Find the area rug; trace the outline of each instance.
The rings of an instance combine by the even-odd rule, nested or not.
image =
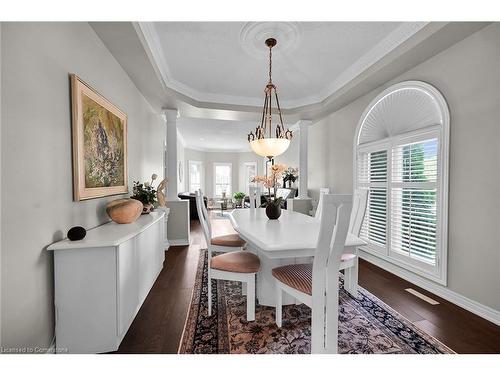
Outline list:
[[[246,297],[241,294],[241,283],[218,280],[212,280],[213,303],[212,316],[207,315],[207,250],[201,250],[192,300],[179,350],[180,354],[303,354],[310,353],[310,309],[304,305],[288,305],[283,307],[283,328],[278,328],[275,323],[274,308],[256,304],[256,319],[252,322],[246,322]],[[344,354],[437,354],[454,352],[436,339],[424,332],[369,292],[360,287],[357,299],[351,297],[341,286],[339,297],[339,353]]]

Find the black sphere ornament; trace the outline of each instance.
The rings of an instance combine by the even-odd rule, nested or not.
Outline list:
[[[86,229],[80,226],[75,226],[70,229],[67,234],[68,239],[72,241],[75,241],[83,239],[86,235]]]

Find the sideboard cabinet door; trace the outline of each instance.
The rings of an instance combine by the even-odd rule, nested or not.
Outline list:
[[[117,346],[116,323],[117,319],[116,310],[116,251],[114,247],[94,248],[59,251],[55,255],[55,297],[56,319],[56,344],[58,349],[72,353],[98,353],[116,350]]]
[[[158,242],[160,234],[158,224],[155,224],[137,236],[136,248],[138,263],[139,289],[139,303],[142,304],[157,277],[159,272],[158,265]]]
[[[118,281],[118,337],[124,335],[128,329],[135,315],[139,305],[139,296],[138,265],[136,247],[136,238],[133,238],[121,244],[117,247]]]

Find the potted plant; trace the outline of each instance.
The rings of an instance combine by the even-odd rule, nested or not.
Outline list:
[[[286,182],[288,181],[288,187],[291,188],[293,183],[298,179],[298,168],[296,168],[288,167],[286,171],[284,172],[283,185],[286,186]]]
[[[268,176],[255,176],[252,180],[252,182],[261,183],[264,187],[268,189],[269,197],[267,198],[266,213],[269,219],[274,220],[279,218],[281,214],[281,205],[283,198],[279,197],[278,199],[276,196],[276,190],[280,185],[279,181],[283,178],[283,173],[287,170],[287,166],[282,164],[276,164],[272,165]],[[271,197],[271,189],[274,189],[274,193]]]
[[[151,181],[149,182],[140,183],[139,181],[134,181],[133,190],[133,194],[130,198],[138,200],[143,204],[143,210],[142,214],[149,214],[154,208],[157,204],[157,196],[155,188],[153,186],[154,181],[157,179],[157,175],[153,174],[151,177]]]
[[[243,200],[245,197],[245,193],[241,192],[235,192],[233,195],[233,197],[235,201],[236,206],[241,207],[242,205]]]

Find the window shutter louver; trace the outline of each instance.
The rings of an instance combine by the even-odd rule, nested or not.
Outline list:
[[[387,229],[387,150],[383,150],[369,153],[361,153],[359,158],[358,167],[358,180],[360,185],[363,185],[369,189],[369,193],[366,213],[361,230],[361,237],[369,242],[383,247],[386,245]]]
[[[391,238],[392,250],[396,252],[417,260],[436,265],[437,223],[437,150],[438,145],[437,138],[420,142],[396,146],[393,150],[391,194]]]

